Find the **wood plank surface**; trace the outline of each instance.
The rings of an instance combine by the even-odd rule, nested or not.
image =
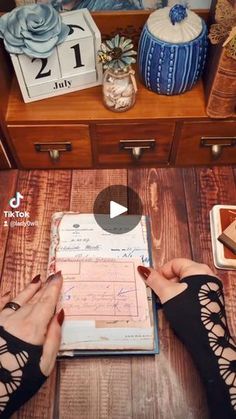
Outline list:
[[[72,419],[76,418],[85,419],[104,419],[113,418],[115,419],[132,418],[132,407],[131,366],[131,358],[125,357],[100,357],[96,358],[86,358],[78,360],[65,360],[60,362],[60,380],[58,388],[58,414],[61,419]],[[74,170],[72,180],[70,210],[86,213],[92,213],[94,202],[97,196],[103,189],[112,185],[127,185],[127,170],[110,170],[88,171],[90,170],[78,171]]]
[[[76,211],[86,213],[93,213],[93,208],[95,200],[99,193],[104,189],[112,185],[127,185],[127,170],[123,169],[118,169],[116,170],[74,170],[73,172],[71,188],[71,194],[70,211]]]
[[[8,236],[7,246],[2,274],[2,290],[5,291],[11,288],[13,296],[20,291],[36,274],[40,273],[44,281],[46,278],[46,273],[48,257],[50,224],[52,213],[58,210],[69,210],[71,173],[70,171],[21,171],[19,173],[16,188],[24,197],[19,209],[22,211],[29,211],[30,215],[29,220],[38,222],[38,226],[30,227],[11,227]],[[50,378],[35,397],[24,406],[14,416],[20,419],[49,419],[53,417],[55,384],[55,370]],[[9,182],[2,186],[9,187],[9,198],[12,194]]]
[[[204,392],[197,372],[187,352],[181,343],[175,337],[160,309],[158,315],[160,354],[155,357],[133,357],[132,366],[133,418],[181,419],[185,417],[193,419],[198,418],[204,419],[208,416]],[[144,214],[150,216],[153,263],[155,268],[175,257],[191,257],[190,239],[188,229],[184,189],[181,169],[140,169],[128,171],[128,185],[137,191],[142,200],[144,207]]]
[[[95,358],[87,358],[69,361],[62,361],[60,371],[60,388],[59,413],[58,417],[61,419],[73,419],[77,418],[82,419],[121,419],[125,418],[132,419],[132,394],[131,371],[131,358],[127,357],[101,357]]]

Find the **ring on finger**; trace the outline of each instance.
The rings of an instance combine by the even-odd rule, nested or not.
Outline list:
[[[22,307],[17,303],[12,301],[8,302],[3,308],[4,309],[9,308],[15,311],[16,311],[20,308]]]

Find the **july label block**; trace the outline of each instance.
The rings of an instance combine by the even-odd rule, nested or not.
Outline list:
[[[11,54],[12,60],[25,103],[77,90],[94,86],[101,84],[102,78],[102,69],[97,57],[97,52],[101,44],[101,35],[90,14],[86,8],[80,10],[62,14],[62,20],[69,26],[70,30],[68,37],[64,42],[56,47],[52,55],[48,58],[32,58],[22,54],[17,55]]]

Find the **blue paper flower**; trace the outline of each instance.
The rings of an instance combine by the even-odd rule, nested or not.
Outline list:
[[[123,36],[120,37],[118,33],[115,37],[110,40],[107,40],[101,44],[101,48],[98,52],[98,56],[103,65],[103,69],[112,68],[115,70],[122,70],[131,65],[131,64],[136,62],[136,59],[134,57],[137,53],[133,49],[133,44],[131,39],[127,39]]]
[[[48,58],[52,53],[55,46],[63,42],[69,33],[69,27],[63,23],[59,14],[51,5],[42,4],[19,7],[4,15],[0,19],[0,35],[4,40],[5,47],[9,53],[20,54],[25,54],[31,57],[40,58]]]

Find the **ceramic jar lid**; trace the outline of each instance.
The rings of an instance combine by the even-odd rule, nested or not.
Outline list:
[[[150,15],[147,21],[147,25],[148,29],[153,36],[158,39],[162,41],[176,44],[189,42],[197,38],[201,34],[203,27],[201,18],[195,13],[188,9],[184,5],[177,4],[172,7],[167,7],[157,10]]]

